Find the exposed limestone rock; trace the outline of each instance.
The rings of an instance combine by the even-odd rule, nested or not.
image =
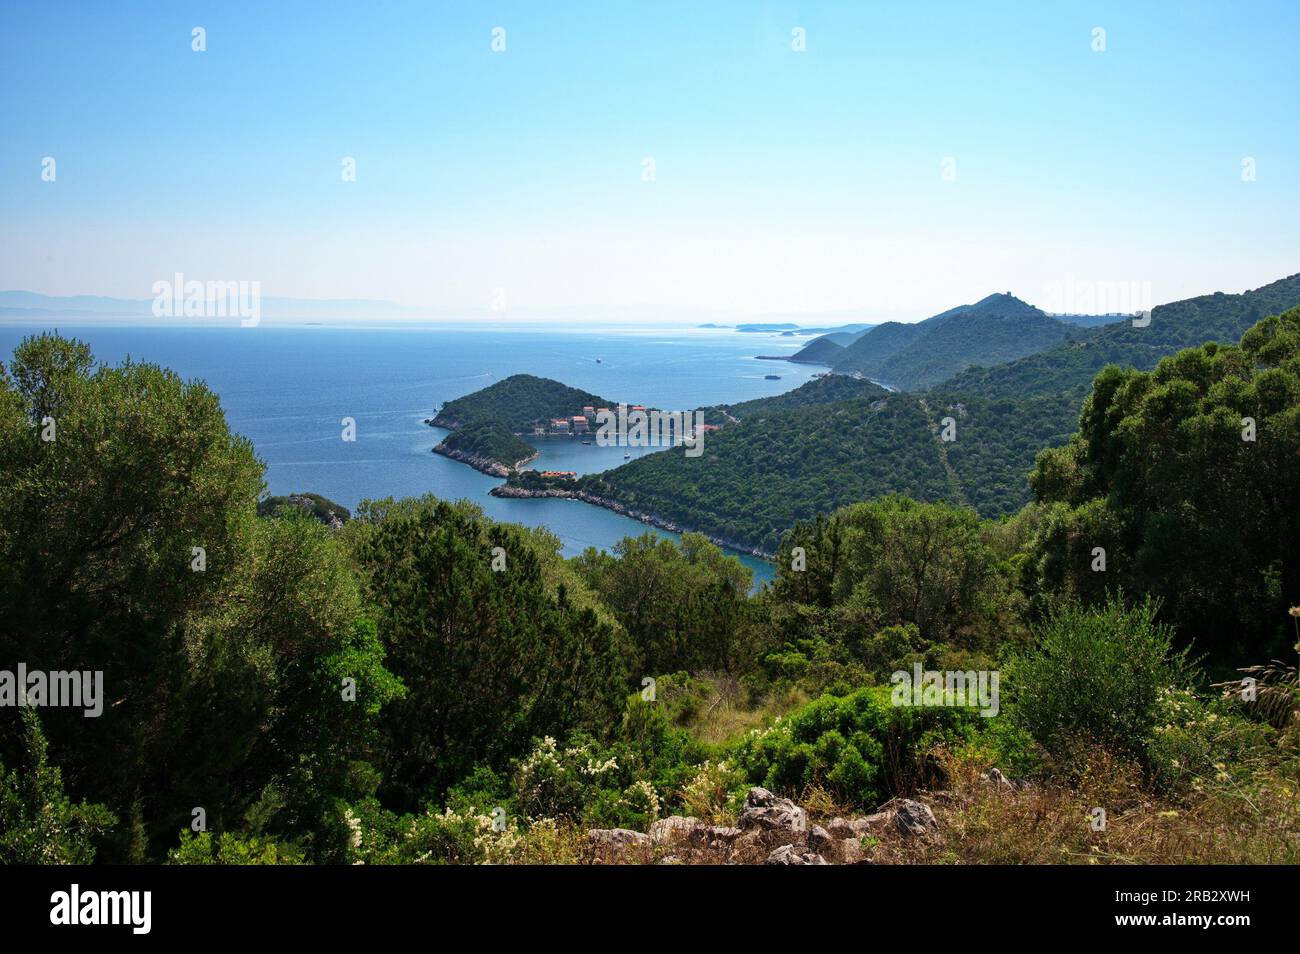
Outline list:
[[[864,817],[844,818],[838,817],[827,823],[826,828],[833,838],[839,839],[859,838],[883,826],[890,818],[890,812],[879,812]]]
[[[813,826],[807,837],[806,843],[808,849],[823,855],[834,855],[837,841],[826,829],[819,826]]]
[[[837,849],[840,864],[867,864],[866,855],[860,841],[854,837],[840,841]]]
[[[904,798],[897,801],[894,813],[894,821],[899,830],[906,834],[915,835],[921,835],[937,827],[937,820],[929,807],[921,802]]]
[[[587,836],[588,844],[594,848],[619,850],[631,847],[649,848],[652,840],[646,834],[627,829],[594,829],[588,831]]]
[[[657,844],[666,842],[673,843],[689,840],[695,836],[696,832],[708,828],[698,819],[693,817],[676,815],[655,821],[650,827],[649,834],[651,841]]]
[[[763,831],[803,832],[807,830],[807,816],[805,811],[789,799],[781,798],[761,787],[752,787],[747,794],[745,808],[737,822],[738,827],[743,830],[756,829]]]
[[[784,845],[774,850],[763,863],[767,865],[824,865],[829,863],[822,856],[813,852],[800,852],[795,845]]]
[[[998,768],[994,767],[980,776],[982,782],[993,786],[1000,790],[1018,790],[1032,787],[1032,783],[1026,780],[1011,779],[1001,772]]]

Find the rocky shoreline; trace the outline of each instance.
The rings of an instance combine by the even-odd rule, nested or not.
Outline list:
[[[512,471],[517,471],[524,465],[536,459],[541,455],[539,451],[515,463],[512,469],[497,461],[448,447],[443,442],[433,448],[433,452],[465,464],[487,475],[504,479],[508,477]]]
[[[569,490],[557,488],[534,490],[506,485],[501,485],[489,491],[492,496],[517,499],[540,498],[573,499],[612,511],[666,531],[681,533],[686,532],[700,532],[716,545],[764,560],[772,560],[774,555],[756,548],[691,529],[656,515],[635,510],[613,500],[599,496],[583,490]]]

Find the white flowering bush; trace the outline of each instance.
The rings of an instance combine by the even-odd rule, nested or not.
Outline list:
[[[581,739],[562,749],[553,738],[546,737],[519,763],[515,776],[515,787],[518,806],[523,815],[530,818],[582,819],[588,805],[601,800],[599,793],[604,789],[620,793],[625,786],[618,759],[592,741]]]
[[[661,801],[652,784],[643,778],[631,784],[624,790],[619,803],[621,808],[630,816],[638,818],[642,827],[647,827],[660,817],[662,807]]]

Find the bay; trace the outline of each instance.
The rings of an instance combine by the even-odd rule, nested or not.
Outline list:
[[[808,339],[695,328],[497,329],[427,325],[160,326],[59,323],[59,331],[90,343],[97,360],[115,364],[128,356],[173,369],[187,379],[201,379],[218,394],[232,430],[249,438],[266,466],[267,490],[276,495],[310,491],[354,509],[362,499],[433,494],[444,499],[470,499],[493,519],[550,528],[570,557],[589,547],[610,550],[621,538],[649,532],[672,538],[678,536],[597,507],[570,500],[511,500],[488,495],[501,481],[430,451],[446,432],[423,423],[443,403],[519,372],[548,377],[608,398],[676,411],[779,394],[807,381],[818,368],[754,359],[756,354],[792,353]],[[586,446],[572,439],[543,440],[534,468],[592,473],[621,465],[625,451],[637,456],[657,449]],[[0,353],[5,361],[23,336],[50,329],[50,325],[0,324]],[[772,578],[772,564],[741,554],[759,582]],[[344,442],[342,420],[348,416],[356,421],[356,441]]]

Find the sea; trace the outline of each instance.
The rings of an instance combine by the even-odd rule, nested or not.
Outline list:
[[[173,326],[59,322],[56,330],[89,343],[97,361],[116,364],[126,357],[171,368],[187,379],[200,379],[219,396],[231,429],[249,438],[266,468],[267,491],[274,495],[313,491],[352,509],[362,500],[433,494],[442,499],[469,499],[495,520],[549,528],[560,539],[565,555],[573,556],[591,547],[610,551],[622,538],[649,533],[672,538],[677,536],[602,508],[571,500],[496,498],[488,492],[502,481],[431,451],[447,432],[424,424],[443,403],[520,372],[548,377],[618,402],[678,410],[776,395],[803,384],[819,369],[814,366],[759,360],[755,356],[793,353],[810,339],[729,329],[627,327],[482,329],[471,326],[324,324]],[[529,468],[593,473],[624,464],[624,456],[658,452],[655,448],[600,447],[569,438],[532,439],[542,454]],[[6,361],[25,335],[55,328],[51,324],[1,324],[0,360]],[[759,584],[774,576],[771,563],[739,553]],[[355,420],[355,441],[343,441],[344,417]]]

